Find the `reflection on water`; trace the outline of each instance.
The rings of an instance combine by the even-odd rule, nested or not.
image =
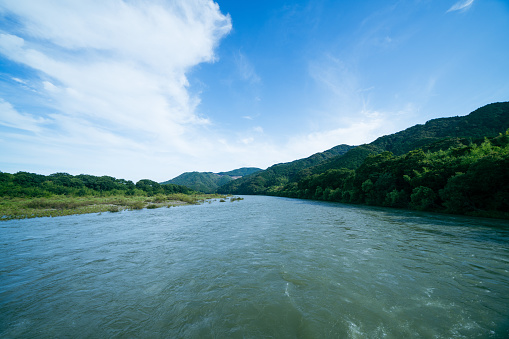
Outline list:
[[[0,230],[0,337],[109,337],[256,338],[260,337],[293,338],[463,337],[502,338],[509,336],[509,229],[507,221],[489,220],[269,197],[255,196],[233,203],[218,203],[176,208],[1,222]]]

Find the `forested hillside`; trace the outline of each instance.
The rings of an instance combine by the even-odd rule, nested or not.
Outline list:
[[[464,117],[445,118],[432,120],[423,125],[417,125],[401,132],[379,138],[370,144],[352,148],[342,155],[325,157],[314,165],[301,168],[291,176],[278,176],[277,172],[270,170],[277,165],[248,178],[240,185],[228,184],[220,188],[219,192],[238,194],[263,194],[383,206],[400,207],[454,213],[501,217],[508,217],[509,203],[509,113],[509,102],[486,105]]]
[[[226,172],[222,172],[216,173],[220,175],[225,175],[233,177],[242,177],[246,176],[262,171],[262,169],[253,167],[246,167],[242,168]]]
[[[271,187],[265,194],[290,197],[394,207],[472,215],[509,218],[509,130],[504,134],[477,143],[431,152],[425,152],[421,149],[411,151],[398,157],[387,151],[380,154],[368,156],[360,167],[355,170],[347,169],[330,169],[323,173],[308,176],[296,182],[289,183],[283,187]]]
[[[165,184],[171,183],[172,184],[182,185],[197,191],[207,193],[212,193],[216,192],[217,188],[239,177],[243,177],[263,170],[262,169],[249,167],[251,168],[242,168],[226,172],[215,173],[209,172],[187,172],[161,184]]]
[[[307,174],[318,174],[330,169],[346,168],[354,169],[361,165],[364,159],[369,155],[389,151],[396,155],[401,155],[418,148],[433,150],[446,149],[463,145],[468,145],[472,140],[482,139],[486,136],[495,136],[499,133],[504,133],[509,126],[509,102],[488,104],[463,117],[457,117],[433,119],[422,125],[416,125],[400,132],[381,137],[369,144],[361,145],[342,156],[332,158],[310,169]]]
[[[268,187],[283,185],[300,177],[299,174],[302,170],[323,162],[325,160],[345,153],[353,147],[346,145],[339,145],[331,149],[321,153],[317,153],[307,158],[298,160],[292,162],[273,165],[267,169],[253,174],[249,176],[238,179],[220,187],[217,191],[226,194],[264,194]]]
[[[187,172],[182,174],[177,177],[164,183],[170,183],[175,184],[182,185],[201,192],[207,193],[211,193],[215,192],[218,187],[227,183],[233,180],[233,178],[229,176],[225,175],[221,175],[210,172]]]

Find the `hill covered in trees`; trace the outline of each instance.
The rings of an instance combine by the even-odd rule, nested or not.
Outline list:
[[[465,116],[460,117],[440,118],[431,120],[422,125],[417,125],[396,133],[378,138],[370,144],[360,145],[343,156],[332,158],[310,169],[306,175],[321,173],[329,169],[347,168],[352,169],[359,167],[368,155],[388,151],[396,155],[402,155],[408,152],[419,148],[432,151],[465,145],[476,139],[482,139],[486,136],[495,136],[509,128],[509,102],[488,104]]]
[[[489,104],[463,117],[435,119],[394,134],[378,138],[372,143],[350,148],[341,155],[319,157],[322,152],[313,156],[323,160],[300,168],[290,176],[269,169],[234,183],[229,183],[219,188],[218,192],[236,194],[262,194],[384,206],[399,207],[455,213],[487,216],[508,217],[509,203],[509,131],[509,102]],[[296,161],[303,163],[304,159]]]
[[[509,130],[494,138],[487,138],[483,141],[433,152],[417,149],[400,156],[396,156],[388,151],[375,155],[369,155],[358,169],[331,169],[319,174],[314,174],[281,187],[272,187],[265,193],[271,195],[382,206],[406,208],[421,210],[473,215],[509,218]]]
[[[215,173],[209,172],[187,172],[161,184],[173,184],[182,185],[194,190],[206,193],[212,193],[216,192],[217,188],[230,182],[240,177],[243,177],[263,170],[256,168],[250,167],[248,168],[242,168],[226,172]]]
[[[299,177],[299,174],[302,170],[324,162],[326,160],[345,153],[353,147],[346,145],[339,145],[322,153],[317,153],[307,158],[298,160],[292,162],[273,165],[267,169],[239,179],[230,182],[218,188],[217,192],[223,192],[229,194],[247,194],[264,194],[269,187],[279,186],[295,180]]]
[[[262,171],[262,169],[253,167],[242,167],[244,168],[236,169],[231,171],[225,172],[220,172],[216,174],[223,175],[224,175],[232,177],[242,177],[246,176]]]

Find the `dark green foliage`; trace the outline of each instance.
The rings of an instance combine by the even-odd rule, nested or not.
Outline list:
[[[146,195],[184,193],[185,194],[193,193],[194,191],[184,186],[169,184],[159,184],[153,181],[146,179],[140,180],[135,185],[132,181],[106,176],[100,177],[82,174],[75,176],[65,173],[55,173],[47,176],[43,175],[25,172],[19,172],[14,174],[4,173],[0,172],[0,196],[9,197],[48,197],[54,195],[83,196],[105,196],[119,194],[131,196],[138,195]]]
[[[509,217],[509,130],[505,133],[477,144],[433,152],[425,152],[420,149],[411,151],[401,156],[395,156],[389,152],[368,156],[357,170],[342,169],[338,170],[329,170],[321,174],[315,174],[304,178],[295,183],[289,183],[281,189],[268,191],[267,194],[283,196],[393,207],[408,207],[419,210],[434,211],[482,216]]]
[[[323,162],[308,169],[308,173],[313,174],[321,173],[331,169],[345,168],[350,169],[355,169],[359,167],[367,156],[380,153],[384,150],[380,148],[369,144],[367,145],[362,145],[352,148],[344,154],[333,157]]]
[[[413,189],[410,197],[412,202],[410,204],[412,208],[420,210],[432,210],[436,205],[437,194],[430,188],[424,186],[420,186]]]
[[[216,191],[218,187],[227,183],[235,179],[227,175],[221,175],[209,172],[187,172],[182,174],[175,178],[165,182],[168,183],[182,185],[194,190],[206,193],[212,193]]]
[[[137,188],[146,192],[150,195],[153,195],[161,192],[161,185],[158,183],[154,181],[147,179],[142,179],[136,183],[136,188]]]

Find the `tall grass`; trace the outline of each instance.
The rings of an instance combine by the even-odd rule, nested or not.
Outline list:
[[[219,197],[218,195],[189,195],[179,193],[166,195],[159,194],[152,197],[142,196],[128,196],[124,195],[110,196],[95,196],[75,197],[62,195],[58,196],[35,198],[15,198],[3,197],[0,201],[0,220],[19,219],[41,217],[51,217],[76,214],[111,212],[119,212],[123,210],[137,210],[145,208],[156,208],[190,204],[198,204],[208,199]]]

